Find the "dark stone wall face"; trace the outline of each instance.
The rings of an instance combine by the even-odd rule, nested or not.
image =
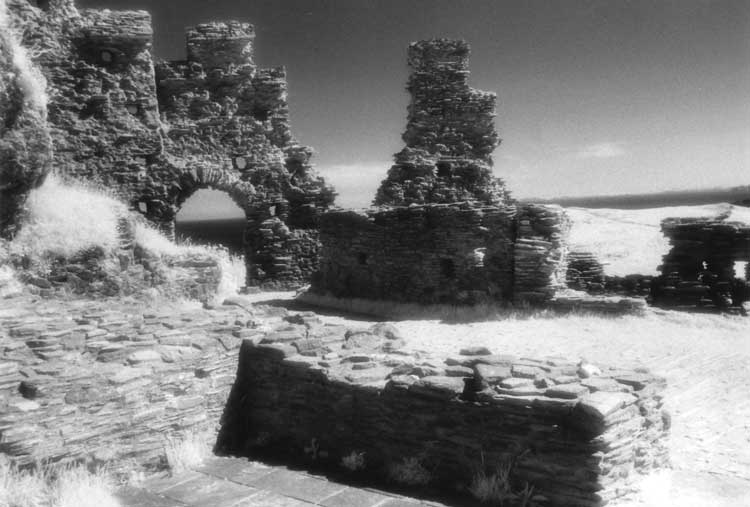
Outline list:
[[[669,464],[666,442],[671,419],[663,406],[664,380],[647,373],[602,368],[602,375],[587,378],[574,363],[559,358],[521,359],[508,355],[410,357],[398,349],[399,336],[383,337],[377,326],[356,332],[307,323],[297,329],[270,333],[258,341],[245,340],[241,347],[237,377],[224,413],[217,448],[228,453],[254,456],[266,452],[300,462],[311,445],[321,452],[311,458],[334,468],[352,452],[365,456],[361,463],[368,479],[401,480],[398,464],[415,459],[426,472],[423,483],[465,492],[478,472],[495,473],[499,465],[508,464],[510,485],[514,490],[533,485],[535,494],[543,495],[550,506],[603,506],[632,489],[638,474]]]
[[[745,279],[735,278],[734,267],[736,261],[750,261],[750,226],[719,217],[714,219],[708,218],[667,218],[662,223],[662,232],[669,238],[672,249],[664,256],[660,269],[661,275],[652,282],[651,296],[654,304],[661,306],[682,307],[686,309],[725,310],[735,309],[739,311],[750,298],[750,286]]]
[[[152,32],[150,15],[143,11],[77,10],[69,0],[53,2],[45,12],[17,0],[10,8],[23,13],[24,45],[35,48],[36,60],[48,79],[51,97],[49,115],[57,172],[63,176],[108,188],[169,234],[173,233],[175,216],[186,199],[201,187],[224,191],[247,213],[246,252],[249,284],[295,287],[305,284],[316,267],[308,252],[317,250],[315,230],[318,214],[332,204],[336,193],[314,171],[310,162],[312,149],[299,145],[290,132],[285,69],[257,69],[252,60],[254,28],[245,22],[211,23],[190,28],[186,34],[187,60],[155,63],[151,52]],[[258,233],[263,222],[273,217],[282,221],[296,239],[279,249],[280,237]]]
[[[313,280],[312,290],[337,297],[351,297],[432,303],[461,301],[467,303],[494,297],[508,297],[512,283],[511,276],[514,208],[474,208],[464,205],[425,205],[361,213],[353,212],[329,212],[321,218],[321,269]]]
[[[311,291],[324,295],[425,303],[472,303],[495,300],[543,302],[552,298],[556,290],[564,286],[567,267],[565,244],[570,222],[558,206],[523,205],[519,208],[462,204],[434,204],[357,212],[351,211],[332,211],[322,215],[320,223],[320,270],[313,278]]]
[[[412,43],[408,51],[408,62],[412,71],[407,88],[411,96],[406,129],[402,137],[407,146],[394,157],[396,162],[379,188],[374,203],[378,205],[399,205],[469,201],[492,205],[503,204],[510,199],[503,182],[493,176],[491,154],[500,142],[494,123],[496,95],[492,93],[475,90],[468,86],[468,67],[469,45],[463,40],[437,39]]]

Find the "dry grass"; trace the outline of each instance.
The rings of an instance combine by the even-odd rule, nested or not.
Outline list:
[[[42,466],[32,470],[21,470],[0,457],[0,507],[118,507],[119,503],[113,494],[115,483],[106,470],[100,469],[92,473],[82,466],[72,466],[54,467]]]
[[[177,474],[194,468],[202,464],[203,460],[211,455],[210,439],[208,433],[189,431],[185,433],[167,437],[164,446],[165,455],[168,468],[172,474]]]
[[[9,246],[10,253],[25,256],[38,263],[49,257],[69,257],[88,249],[100,246],[105,252],[112,252],[118,245],[118,219],[127,214],[126,206],[113,198],[82,186],[64,184],[54,176],[49,176],[42,186],[31,192],[26,204],[26,211],[20,231]]]
[[[428,484],[432,479],[432,474],[423,465],[419,457],[404,457],[402,461],[389,464],[388,469],[388,475],[390,479],[397,483],[412,486],[422,486]]]
[[[468,489],[472,496],[483,503],[494,503],[501,506],[512,494],[509,479],[511,469],[511,465],[497,466],[495,473],[488,473],[483,469],[474,474],[472,481]]]

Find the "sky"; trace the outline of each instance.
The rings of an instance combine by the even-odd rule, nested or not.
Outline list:
[[[400,138],[406,122],[407,92],[406,50],[410,41],[439,37],[464,38],[471,44],[471,86],[498,94],[496,125],[503,141],[494,154],[495,174],[506,181],[514,196],[522,198],[640,193],[750,184],[750,3],[746,0],[173,0],[77,0],[79,7],[145,9],[153,13],[155,56],[168,59],[184,58],[184,27],[213,20],[239,19],[256,25],[255,62],[262,67],[285,65],[288,75],[292,130],[299,142],[317,150],[313,163],[339,191],[338,203],[344,207],[367,206],[403,143]]]

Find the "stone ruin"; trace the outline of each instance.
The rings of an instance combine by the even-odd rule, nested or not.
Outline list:
[[[653,283],[651,295],[654,304],[658,306],[695,310],[744,312],[743,305],[750,300],[750,225],[721,216],[714,218],[667,218],[662,223],[662,231],[670,239],[671,249],[664,257],[660,270],[661,274]],[[745,262],[744,280],[735,276],[735,262]]]
[[[548,301],[565,285],[566,245],[569,222],[561,207],[530,204],[519,205],[512,200],[502,181],[493,176],[491,154],[500,142],[494,123],[496,98],[494,94],[475,90],[468,86],[468,44],[463,41],[439,39],[412,43],[409,48],[408,61],[412,71],[408,87],[411,94],[406,131],[402,134],[406,147],[395,155],[395,163],[378,190],[374,202],[377,207],[366,211],[330,211],[320,217],[321,247],[320,271],[313,276],[312,293],[339,298],[361,298],[428,303],[474,303],[490,300],[534,302]]]
[[[151,17],[147,12],[76,9],[72,0],[54,0],[37,6],[25,0],[8,0],[12,20],[22,35],[22,40],[47,78],[50,94],[47,117],[57,174],[110,190],[167,233],[173,234],[175,217],[183,202],[198,189],[210,188],[226,192],[247,215],[245,246],[249,285],[295,288],[307,281],[317,267],[317,216],[331,205],[336,194],[310,167],[311,148],[299,145],[290,132],[286,76],[283,68],[259,69],[253,62],[254,27],[244,22],[210,23],[187,29],[187,59],[174,62],[153,62]]]
[[[589,377],[577,364],[560,358],[531,359],[492,353],[484,347],[468,348],[455,355],[406,354],[401,350],[404,340],[392,325],[380,323],[368,329],[341,331],[323,323],[314,315],[299,314],[290,325],[241,345],[238,372],[222,421],[216,448],[233,454],[283,457],[286,462],[311,462],[334,469],[348,456],[359,456],[367,480],[403,480],[405,462],[425,471],[421,480],[435,488],[467,495],[476,473],[493,474],[506,465],[508,486],[513,492],[531,487],[544,500],[540,505],[571,506],[601,506],[636,489],[639,475],[669,464],[666,440],[672,419],[664,409],[664,379],[646,372],[602,367],[601,372]]]
[[[408,50],[408,65],[412,69],[407,88],[411,96],[406,129],[402,137],[407,146],[394,156],[395,163],[378,190],[374,202],[377,206],[398,206],[469,201],[490,205],[501,205],[509,202],[509,195],[502,181],[493,176],[491,154],[500,142],[494,123],[496,95],[468,87],[469,67],[469,45],[463,40],[439,39],[412,43]]]

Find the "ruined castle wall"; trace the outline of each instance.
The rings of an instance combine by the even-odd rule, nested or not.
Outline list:
[[[247,213],[246,252],[249,284],[295,287],[305,284],[316,267],[307,252],[316,249],[317,215],[333,203],[334,191],[316,174],[310,163],[312,149],[298,144],[290,132],[286,76],[284,68],[258,69],[252,59],[254,34],[251,24],[235,22],[202,24],[187,30],[185,61],[153,63],[151,16],[143,11],[77,10],[71,0],[57,0],[41,10],[24,1],[14,0],[11,6],[23,29],[24,45],[31,48],[50,85],[49,118],[57,172],[63,176],[107,188],[169,234],[173,233],[175,216],[186,199],[201,187],[224,191]],[[270,238],[272,245],[264,243],[265,235],[256,233],[264,221],[276,216],[295,232],[287,250],[278,248],[280,238]]]
[[[508,300],[542,302],[551,299],[556,291],[565,286],[566,260],[566,241],[569,222],[561,207],[544,205],[524,205],[517,207],[480,207],[464,204],[409,206],[362,212],[348,211],[332,211],[321,216],[321,235],[320,270],[313,279],[312,291],[319,294],[342,298],[358,298],[427,303],[473,303],[484,300]]]
[[[338,297],[353,297],[430,303],[447,302],[473,302],[489,298],[498,299],[509,296],[512,284],[512,265],[514,226],[513,220],[514,208],[479,208],[456,204],[415,206],[365,212],[343,211],[330,212],[321,216],[321,257],[320,272],[313,278],[312,291]]]

